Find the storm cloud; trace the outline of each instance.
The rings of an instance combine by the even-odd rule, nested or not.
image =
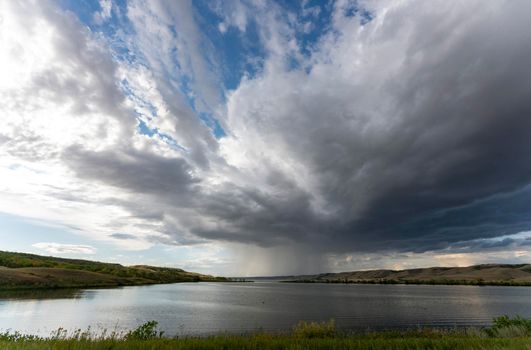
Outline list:
[[[89,228],[121,242],[138,239],[172,246],[224,242],[292,252],[296,258],[311,254],[322,266],[323,256],[348,254],[422,254],[437,251],[468,252],[492,251],[501,248],[526,250],[530,239],[505,237],[531,230],[531,71],[528,66],[531,53],[530,1],[470,1],[338,2],[328,6],[328,25],[310,47],[301,40],[301,29],[308,16],[318,16],[320,12],[307,10],[287,18],[279,4],[239,3],[230,11],[220,4],[215,9],[223,36],[229,29],[245,38],[247,28],[253,27],[264,52],[252,74],[244,74],[234,89],[225,88],[216,78],[224,69],[214,65],[214,45],[173,6],[155,1],[150,5],[132,0],[120,14],[134,30],[127,37],[128,49],[141,59],[120,60],[111,55],[117,47],[84,29],[71,13],[51,10],[40,4],[28,12],[55,30],[50,46],[54,59],[67,60],[72,68],[39,69],[23,87],[3,85],[0,101],[11,117],[0,139],[5,164],[26,162],[27,167],[53,164],[68,181],[54,184],[60,190],[46,195],[60,202],[68,194],[68,201],[113,207],[119,213]],[[30,121],[34,110],[44,110],[36,98],[44,94],[52,107],[68,105],[63,119],[80,118],[91,125],[81,133],[78,122],[63,130],[70,135],[57,141],[52,130],[34,120],[25,125],[17,113],[22,109]],[[183,77],[191,81],[188,96],[175,87]],[[14,22],[22,18],[20,7],[7,3]],[[97,18],[100,25],[114,14],[109,9]],[[23,108],[17,104],[27,95],[33,105]],[[213,135],[213,127],[223,128],[223,135]],[[196,98],[196,105],[188,106],[188,98]]]

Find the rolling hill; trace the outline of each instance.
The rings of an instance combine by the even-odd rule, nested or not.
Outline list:
[[[121,286],[151,284],[186,282],[213,281],[229,281],[225,278],[195,273],[176,268],[158,267],[143,265],[129,266],[85,260],[69,259],[43,256],[31,254],[0,251],[0,289],[68,288]]]
[[[441,267],[421,268],[402,270],[375,270],[317,274],[317,275],[294,276],[284,279],[288,282],[343,283],[386,283],[393,284],[397,283],[408,284],[463,284],[486,285],[516,285],[531,286],[531,264],[507,265],[509,264],[486,264],[467,267]]]

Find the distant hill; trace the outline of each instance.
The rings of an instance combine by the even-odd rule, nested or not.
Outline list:
[[[283,279],[288,282],[344,283],[372,283],[393,284],[397,283],[408,284],[462,284],[485,285],[518,285],[531,286],[531,264],[521,264],[517,265],[501,264],[485,264],[466,267],[441,267],[421,268],[402,270],[379,270],[359,271],[335,273],[326,273],[314,275],[294,276]]]
[[[100,287],[134,285],[185,282],[210,281],[229,281],[225,278],[195,273],[176,268],[157,267],[142,265],[132,266],[84,260],[50,257],[31,254],[0,251],[0,289],[66,288],[89,287]]]

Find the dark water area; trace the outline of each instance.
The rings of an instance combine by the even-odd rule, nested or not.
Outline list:
[[[91,289],[72,291],[46,291],[14,293],[0,293],[0,330],[9,330],[46,336],[60,327],[70,330],[90,328],[97,331],[102,329],[115,330],[131,329],[150,320],[157,320],[161,329],[168,335],[205,335],[222,332],[243,333],[259,330],[276,331],[290,330],[299,320],[316,321],[335,319],[338,328],[348,330],[361,330],[402,329],[422,326],[437,327],[461,327],[489,325],[493,317],[503,315],[531,317],[531,287],[399,285],[292,284],[269,282],[252,283],[186,283],[106,289]]]

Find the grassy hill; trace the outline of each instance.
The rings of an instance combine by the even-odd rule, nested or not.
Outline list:
[[[462,284],[485,285],[518,285],[531,286],[531,264],[507,265],[509,264],[485,264],[466,267],[442,267],[422,268],[402,270],[375,270],[334,273],[327,273],[315,275],[299,276],[295,276],[285,279],[289,282],[309,282],[332,283],[387,283],[392,284],[396,283],[411,284]]]
[[[133,266],[126,266],[115,264],[84,260],[49,257],[31,254],[0,251],[0,289],[68,288],[85,287],[101,287],[182,282],[211,281],[228,281],[224,278],[195,273],[176,268],[156,267],[143,265]]]

